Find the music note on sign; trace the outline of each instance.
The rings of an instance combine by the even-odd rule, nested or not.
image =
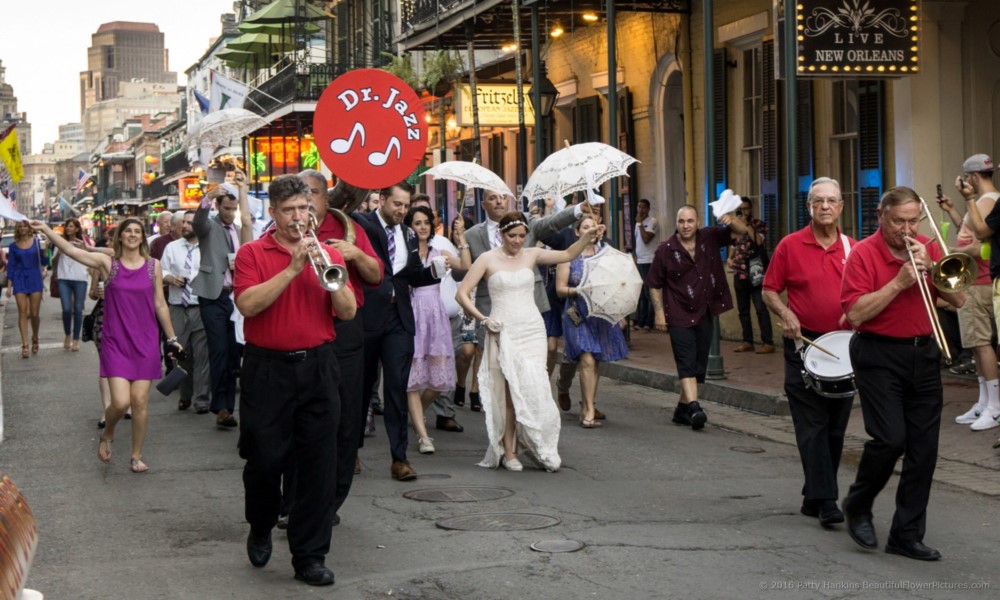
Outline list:
[[[396,159],[399,160],[401,155],[401,148],[399,139],[395,136],[392,136],[386,148],[385,152],[375,151],[369,154],[368,160],[371,165],[376,166],[383,166],[388,162],[390,151],[395,147],[396,155]]]
[[[331,141],[330,146],[331,151],[337,154],[344,154],[350,151],[354,143],[355,138],[360,135],[362,148],[365,144],[365,129],[362,123],[356,122],[348,138],[344,139],[339,138]]]

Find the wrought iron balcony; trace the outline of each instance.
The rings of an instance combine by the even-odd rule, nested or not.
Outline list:
[[[330,82],[346,70],[339,65],[327,64],[306,64],[302,65],[289,65],[250,91],[244,107],[265,116],[286,105],[296,102],[316,102]]]

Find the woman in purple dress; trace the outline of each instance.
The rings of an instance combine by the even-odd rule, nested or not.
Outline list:
[[[597,428],[603,425],[595,416],[596,393],[599,380],[599,363],[616,361],[628,357],[628,349],[621,326],[588,315],[586,303],[578,297],[577,290],[583,279],[584,263],[590,260],[599,260],[602,253],[599,247],[599,240],[587,246],[579,256],[569,263],[563,263],[558,266],[556,277],[556,290],[559,296],[567,299],[564,307],[563,320],[564,352],[569,361],[579,361],[579,376],[581,392],[580,426],[586,428]],[[598,225],[591,216],[585,216],[579,219],[574,228],[578,237],[584,237]]]
[[[92,253],[75,246],[40,221],[31,221],[31,228],[45,233],[63,254],[99,272],[101,279],[105,280],[104,297],[105,301],[100,356],[100,376],[108,378],[111,394],[111,404],[105,412],[105,429],[100,437],[98,456],[104,462],[111,461],[111,447],[116,426],[128,409],[132,409],[132,448],[130,465],[133,473],[148,472],[148,468],[141,458],[148,420],[147,404],[152,381],[162,376],[157,321],[164,330],[175,353],[183,351],[175,335],[163,293],[162,272],[158,261],[149,257],[149,248],[141,220],[128,217],[119,226],[113,242],[113,254]]]
[[[44,270],[48,263],[47,254],[39,241],[34,235],[26,220],[16,223],[14,230],[14,241],[10,246],[8,252],[8,298],[13,294],[16,300],[19,318],[18,322],[22,345],[21,358],[29,358],[28,331],[29,321],[31,328],[31,354],[37,354],[39,347],[38,335],[40,323],[39,311],[42,298]]]
[[[440,393],[455,388],[456,372],[450,321],[440,295],[440,284],[412,289],[412,304],[415,326],[414,350],[407,390],[408,407],[414,430],[418,437],[419,453],[430,454],[434,452],[433,439],[429,437],[424,420],[424,409],[431,404]],[[458,268],[469,268],[458,264],[459,259],[448,253],[430,247],[429,241],[434,236],[433,228],[434,216],[432,210],[421,205],[410,210],[404,222],[417,234],[420,257],[425,267],[430,266],[436,257],[446,257],[448,265]]]

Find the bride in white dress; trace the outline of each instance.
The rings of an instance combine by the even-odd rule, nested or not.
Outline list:
[[[503,244],[479,256],[463,280],[455,299],[468,314],[479,320],[488,331],[478,376],[489,441],[486,454],[480,466],[495,468],[501,465],[512,471],[520,471],[523,467],[517,457],[517,449],[523,449],[528,457],[550,472],[558,470],[561,464],[557,446],[562,418],[552,397],[546,366],[547,338],[543,320],[534,301],[535,266],[569,262],[603,235],[603,225],[590,231],[564,252],[523,246],[529,230],[524,216],[518,212],[509,212],[498,222]],[[487,281],[492,308],[490,315],[480,314],[469,294],[484,277]]]

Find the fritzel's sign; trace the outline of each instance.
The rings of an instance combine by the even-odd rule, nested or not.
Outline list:
[[[479,114],[479,124],[483,126],[518,126],[517,84],[490,84],[477,84],[477,106]],[[459,92],[457,96],[456,121],[458,126],[473,126],[472,90],[470,85],[464,84],[459,86]],[[528,92],[528,85],[523,86],[524,99],[523,103],[525,126],[531,126],[535,123],[533,109]]]
[[[795,0],[797,4],[797,70],[799,75],[901,76],[918,72],[919,25],[920,5],[919,0]]]
[[[336,176],[359,188],[379,189],[404,181],[424,159],[427,141],[427,127],[423,105],[415,92],[400,79],[382,69],[359,69],[348,72],[331,82],[318,101],[314,118],[314,135],[321,159]]]

